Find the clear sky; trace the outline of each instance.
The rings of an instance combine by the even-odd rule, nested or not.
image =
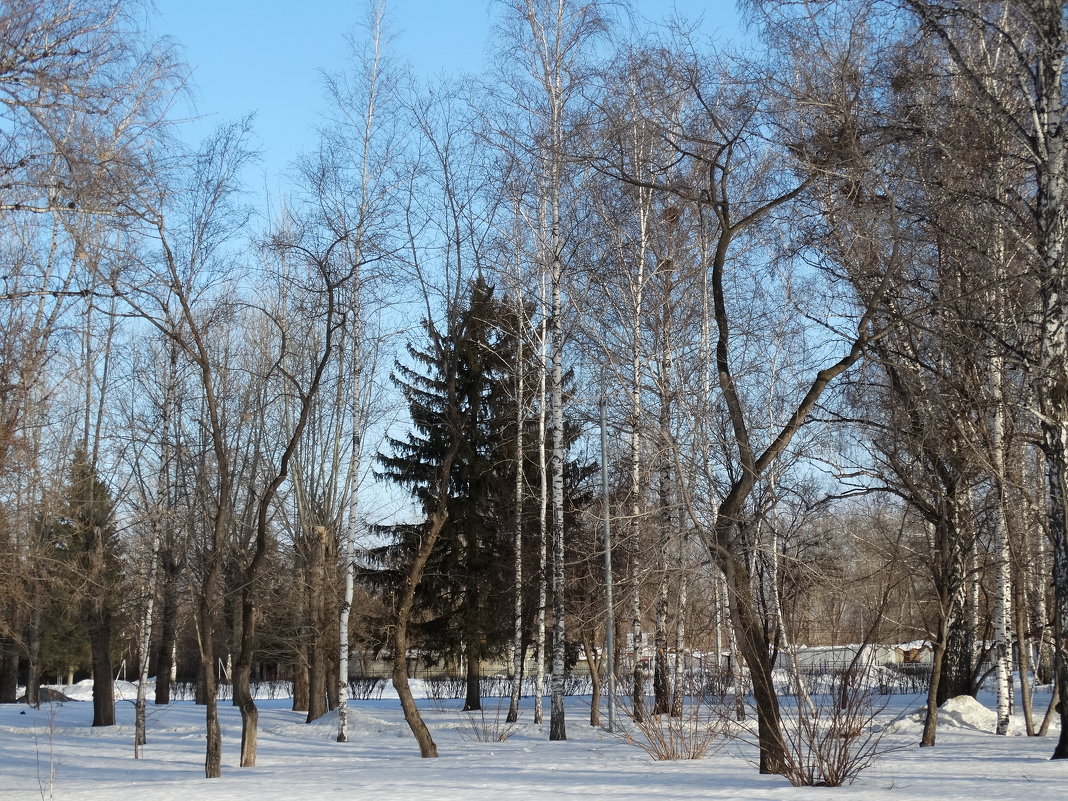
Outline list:
[[[154,34],[170,36],[182,47],[184,58],[190,66],[196,109],[177,108],[179,116],[197,116],[200,121],[187,127],[188,138],[197,139],[220,123],[256,113],[254,128],[262,155],[261,178],[272,189],[288,163],[312,141],[314,124],[324,104],[319,73],[337,71],[345,65],[345,35],[366,18],[364,0],[305,0],[301,2],[273,2],[261,0],[156,0],[157,13],[149,20]],[[395,34],[394,54],[411,63],[416,73],[429,78],[442,74],[480,71],[490,47],[493,0],[388,0],[387,17]],[[634,0],[631,5],[638,16],[656,22],[675,13],[691,21],[703,16],[702,32],[721,39],[734,38],[738,28],[735,0]]]

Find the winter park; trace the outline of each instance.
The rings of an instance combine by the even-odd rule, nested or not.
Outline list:
[[[502,799],[1063,799],[1068,780],[1068,6],[1057,0],[621,0],[367,0],[266,8],[249,0],[8,0],[0,5],[0,799],[140,801],[333,798]]]
[[[709,743],[709,738],[680,736],[677,741],[709,744],[707,755],[697,760],[657,760],[619,735],[589,726],[589,696],[568,697],[568,742],[549,743],[545,727],[531,723],[531,699],[525,699],[519,724],[507,726],[497,697],[484,699],[485,713],[462,713],[459,699],[432,698],[420,691],[427,721],[442,751],[438,760],[420,760],[393,692],[350,703],[349,743],[336,743],[337,717],[333,712],[308,725],[303,713],[292,713],[290,698],[262,698],[259,758],[255,769],[238,768],[239,715],[229,702],[220,707],[224,744],[223,777],[209,782],[203,778],[203,709],[186,700],[148,709],[148,741],[139,760],[133,758],[133,707],[120,700],[117,726],[91,729],[91,687],[86,683],[60,688],[78,701],[44,704],[38,709],[0,705],[0,799],[108,799],[118,801],[189,799],[227,801],[259,797],[277,799],[377,797],[492,800],[541,798],[666,799],[859,799],[877,801],[946,798],[1052,801],[1064,798],[1064,763],[1049,760],[1049,738],[1026,737],[1020,717],[1012,718],[1009,737],[994,736],[995,713],[969,697],[949,701],[941,714],[937,748],[917,749],[923,720],[911,712],[923,704],[917,695],[893,696],[878,720],[892,729],[882,741],[888,753],[850,786],[795,789],[779,776],[758,775],[754,765],[755,748],[742,742]],[[118,694],[136,696],[133,684],[118,682]],[[505,742],[493,742],[492,737],[509,731]],[[688,721],[678,732],[694,730]]]

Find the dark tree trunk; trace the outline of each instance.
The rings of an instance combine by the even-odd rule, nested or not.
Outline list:
[[[257,743],[258,710],[251,692],[250,685],[256,614],[253,598],[255,590],[251,583],[246,583],[241,594],[241,632],[237,658],[233,678],[233,702],[241,712],[242,730],[240,761],[240,767],[254,767],[256,763]]]
[[[205,753],[205,778],[219,778],[221,774],[221,728],[218,716],[217,684],[214,673],[214,649],[210,642],[210,637],[207,637],[201,660],[201,680],[198,684],[198,690],[202,698],[205,709],[206,748]]]
[[[661,715],[670,713],[671,707],[671,697],[670,674],[667,649],[667,611],[668,601],[666,589],[666,580],[662,579],[664,585],[658,593],[656,604],[654,642],[655,650],[653,684],[654,696],[653,715]]]
[[[158,705],[168,705],[171,700],[171,676],[174,666],[174,656],[177,633],[177,602],[176,579],[169,566],[169,560],[164,556],[163,561],[164,575],[161,590],[162,601],[161,608],[161,627],[157,658],[156,682],[154,703]]]
[[[0,703],[16,703],[17,697],[19,652],[15,642],[9,638],[3,636],[0,640]]]
[[[309,651],[308,690],[308,697],[306,722],[311,722],[323,716],[327,712],[326,689],[327,682],[325,661],[323,651],[322,638],[316,633]]]
[[[304,711],[309,709],[309,680],[308,669],[306,660],[302,654],[298,654],[292,664],[293,698],[292,711]]]
[[[605,653],[599,659],[597,655],[595,641],[592,634],[583,633],[582,643],[590,670],[590,674],[592,690],[591,697],[590,726],[600,726],[600,705],[602,690],[601,668],[604,664]]]
[[[398,604],[395,617],[393,652],[392,683],[398,694],[405,719],[416,740],[423,758],[437,758],[438,752],[435,743],[419,712],[410,688],[407,659],[408,641],[408,631],[416,590],[422,579],[423,571],[447,517],[446,500],[441,492],[437,511],[430,518],[428,531],[424,536],[415,558],[409,568]],[[451,462],[456,452],[455,447],[445,461],[441,471],[442,475],[448,477]]]
[[[925,722],[920,744],[921,747],[934,747],[936,740],[938,709],[939,705],[937,699],[940,688],[950,626],[949,621],[944,617],[941,621],[932,661],[932,669],[927,699]]]
[[[325,618],[325,599],[324,582],[325,564],[327,549],[327,530],[321,526],[316,526],[311,533],[309,561],[310,565],[308,607],[311,617],[311,636],[309,646],[309,687],[307,723],[320,718],[327,712],[327,684],[328,658],[325,652],[328,638],[324,636],[328,629]]]
[[[38,707],[40,703],[41,663],[41,602],[37,589],[39,585],[35,584],[33,607],[30,614],[28,633],[27,673],[25,698],[28,705]]]
[[[949,630],[945,651],[945,657],[941,668],[936,701],[939,707],[949,699],[963,695],[975,696],[977,689],[975,685],[975,651],[974,632],[968,624],[964,613],[956,614]]]
[[[764,627],[757,614],[754,600],[751,593],[748,572],[733,570],[728,575],[732,598],[736,599],[732,606],[732,613],[738,636],[738,645],[750,671],[758,724],[759,772],[765,774],[777,774],[783,771],[785,764],[785,745],[782,737],[780,711],[772,675],[772,666],[767,638]]]
[[[327,664],[326,671],[327,675],[326,686],[326,699],[328,710],[332,711],[338,708],[339,704],[340,674],[339,657],[340,655],[336,649],[323,646],[327,657]]]
[[[464,711],[476,711],[482,709],[480,688],[481,668],[481,645],[477,632],[473,637],[469,637],[466,649],[466,690],[464,706]]]
[[[94,713],[92,726],[115,726],[115,706],[113,665],[111,655],[111,615],[109,611],[101,609],[95,605],[89,616],[89,635],[91,650],[93,677],[93,689],[92,693]]]

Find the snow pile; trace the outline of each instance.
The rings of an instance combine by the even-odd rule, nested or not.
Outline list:
[[[50,689],[61,693],[66,696],[66,700],[77,701],[92,701],[93,679],[85,679],[73,685],[51,685]],[[132,701],[136,699],[137,693],[137,683],[117,679],[114,683],[114,692],[116,701]],[[150,688],[149,695],[153,693]]]
[[[949,699],[940,707],[939,716],[939,725],[961,728],[969,728],[992,733],[996,728],[997,716],[996,712],[985,707],[974,698],[966,694]]]
[[[60,691],[70,699],[76,701],[92,701],[93,679],[86,679],[72,685],[66,685],[60,688]]]
[[[949,699],[939,708],[938,723],[939,730],[947,729],[972,730],[992,734],[996,731],[997,713],[970,696],[964,695]],[[926,716],[926,707],[921,706],[906,716],[890,724],[887,730],[894,733],[920,736]],[[1015,735],[1021,733],[1023,724],[1016,716],[1010,719],[1009,734]]]
[[[370,715],[357,709],[351,702],[348,709],[349,721],[349,736],[354,737],[379,737],[383,736],[410,737],[410,731],[407,726]],[[286,731],[294,734],[314,732],[316,736],[329,740],[336,738],[338,730],[338,711],[333,709],[310,723],[299,722],[278,728],[279,733]]]

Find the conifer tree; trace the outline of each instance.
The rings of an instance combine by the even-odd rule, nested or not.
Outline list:
[[[507,643],[506,620],[491,611],[508,604],[510,565],[509,534],[514,492],[510,445],[514,406],[510,391],[514,337],[504,324],[510,310],[493,296],[493,288],[481,277],[471,283],[466,304],[447,316],[444,334],[431,321],[424,324],[432,344],[422,348],[410,345],[408,351],[415,366],[398,365],[394,378],[408,401],[412,429],[402,438],[389,439],[390,453],[380,455],[381,475],[409,489],[428,521],[386,527],[380,531],[394,538],[394,543],[375,552],[374,559],[385,568],[376,578],[389,588],[398,586],[426,531],[431,513],[439,505],[437,474],[446,455],[455,446],[448,482],[447,517],[416,593],[417,628],[427,649],[446,656],[462,655],[467,662],[465,710],[480,709],[479,668],[489,649]],[[455,431],[446,410],[455,408],[462,427]],[[451,391],[445,376],[455,375]]]
[[[93,726],[115,726],[115,704],[113,678],[112,640],[119,608],[121,570],[118,537],[114,523],[113,500],[85,451],[79,448],[73,460],[65,512],[61,518],[55,521],[47,535],[53,550],[67,555],[65,572],[71,587],[71,603],[80,607],[81,621],[89,647],[93,676]]]

